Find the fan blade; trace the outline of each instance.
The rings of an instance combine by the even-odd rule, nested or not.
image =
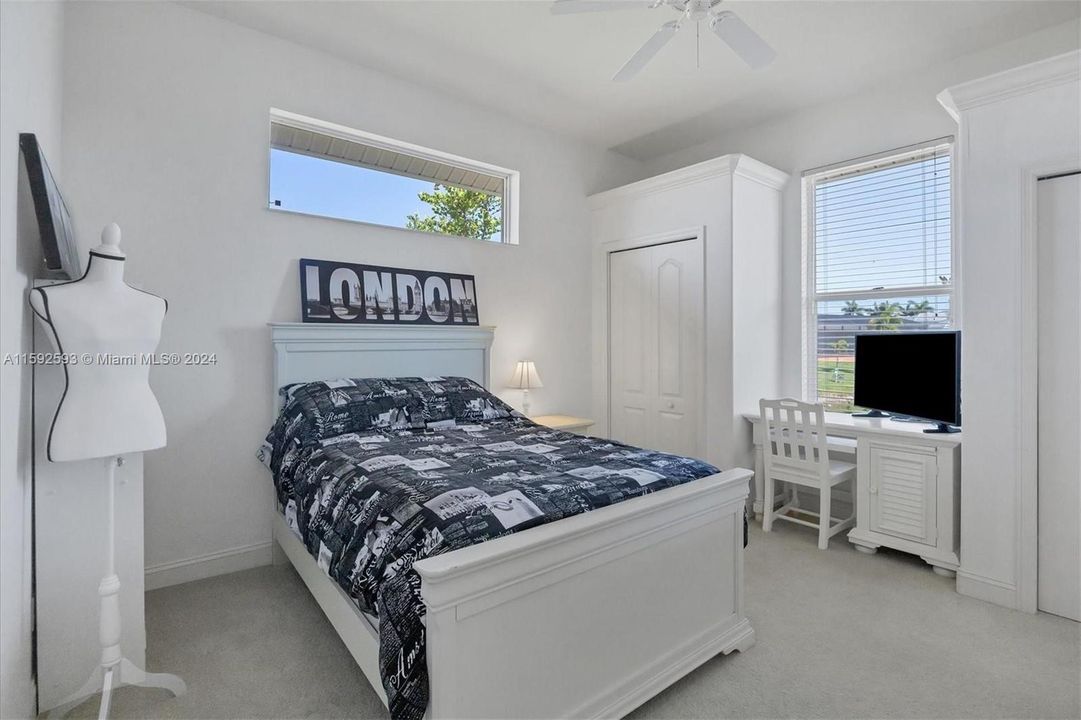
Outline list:
[[[551,14],[556,15],[611,11],[611,10],[640,9],[650,7],[654,3],[643,0],[555,0],[551,7]]]
[[[639,73],[671,39],[679,28],[679,21],[671,21],[661,26],[620,69],[613,78],[614,81],[621,82],[629,80]]]
[[[760,69],[770,64],[776,58],[776,52],[756,33],[732,12],[726,11],[718,14],[711,24],[711,28],[715,34],[731,48],[741,59],[753,69]]]

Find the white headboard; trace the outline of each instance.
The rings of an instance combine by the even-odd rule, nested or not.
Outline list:
[[[277,390],[286,384],[349,377],[435,376],[439,375],[468,377],[490,388],[490,349],[494,334],[494,327],[460,327],[389,325],[290,323],[270,323],[274,354],[273,391],[277,408]]]

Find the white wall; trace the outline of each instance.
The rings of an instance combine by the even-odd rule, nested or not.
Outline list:
[[[956,87],[943,99],[961,111],[960,165],[961,259],[967,276],[962,288],[965,318],[962,382],[965,414],[961,508],[961,560],[957,591],[1031,612],[1036,610],[1037,530],[1036,286],[1036,176],[1081,170],[1081,54],[1073,54]],[[1078,358],[1073,357],[1074,383],[1081,382]]]
[[[156,368],[150,376],[168,424],[169,446],[145,457],[147,586],[269,560],[271,482],[253,455],[270,422],[272,403],[268,322],[299,320],[298,257],[309,257],[475,273],[482,323],[498,326],[492,361],[496,386],[506,381],[516,359],[535,359],[546,386],[532,395],[535,412],[588,413],[590,396],[589,221],[585,195],[641,173],[638,164],[311,50],[172,4],[77,3],[68,9],[64,87],[65,190],[86,246],[104,223],[115,220],[123,227],[129,280],[169,298],[161,351],[217,352],[217,366]],[[274,106],[521,171],[521,244],[516,248],[267,211],[268,111]]]
[[[19,211],[19,168],[18,133],[35,132],[55,174],[61,171],[60,141],[63,10],[60,4],[4,2],[0,4],[0,294],[0,356],[31,351],[32,333],[25,297],[40,258],[36,225],[25,223],[26,213]],[[31,475],[30,368],[6,364],[0,365],[0,717],[30,717],[35,711],[34,685],[31,676],[31,652],[30,479]]]
[[[784,291],[782,325],[783,379],[782,392],[799,397],[801,390],[801,192],[800,173],[810,169],[956,133],[956,124],[934,99],[941,90],[953,84],[1068,51],[1079,46],[1079,25],[1075,22],[1061,24],[989,50],[959,58],[926,71],[839,102],[834,102],[740,130],[725,133],[706,143],[652,160],[647,165],[648,176],[728,153],[744,153],[792,174],[793,178],[785,188],[783,200],[782,285]]]

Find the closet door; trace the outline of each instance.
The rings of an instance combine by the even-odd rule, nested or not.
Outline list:
[[[636,250],[614,253],[609,256],[609,300],[610,434],[613,439],[639,446],[650,447],[650,418],[654,389],[651,380],[655,373],[652,348],[656,346],[655,325],[652,319],[650,247]]]
[[[609,302],[610,434],[614,439],[640,446],[690,456],[701,457],[701,417],[703,382],[703,268],[701,240],[693,239],[613,253],[609,256]]]
[[[1081,531],[1077,514],[1081,501],[1081,393],[1079,389],[1081,337],[1081,175],[1075,175],[1040,181],[1038,185],[1038,550],[1037,605],[1040,610],[1081,621]]]
[[[700,414],[703,390],[702,368],[704,351],[702,334],[704,298],[703,293],[704,273],[701,240],[689,240],[652,247],[651,259],[654,286],[653,309],[657,340],[654,355],[656,367],[656,383],[653,428],[656,448],[668,452],[695,457],[702,456]]]

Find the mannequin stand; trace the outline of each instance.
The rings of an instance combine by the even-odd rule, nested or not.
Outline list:
[[[104,460],[108,495],[108,558],[107,573],[99,584],[100,608],[99,638],[102,646],[101,662],[83,686],[49,713],[49,718],[61,718],[72,709],[100,691],[102,696],[99,712],[99,720],[104,720],[108,717],[113,691],[121,686],[128,685],[166,689],[176,697],[186,692],[186,683],[176,675],[160,673],[148,673],[123,656],[120,646],[121,628],[121,617],[119,603],[120,582],[115,569],[115,511],[116,467],[123,463],[122,457],[109,457]]]

